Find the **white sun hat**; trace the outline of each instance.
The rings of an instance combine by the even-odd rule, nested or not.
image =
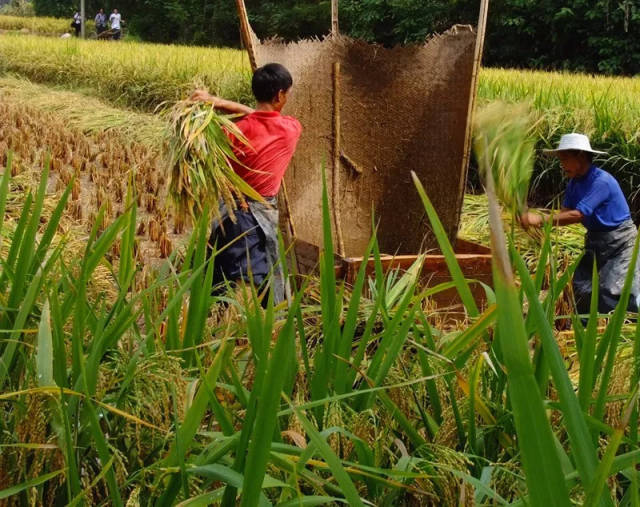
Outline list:
[[[557,148],[553,150],[547,149],[542,150],[544,153],[553,154],[557,154],[558,152],[570,150],[577,150],[587,152],[594,154],[605,154],[605,152],[594,150],[591,147],[589,139],[586,135],[577,133],[570,133],[562,136]]]

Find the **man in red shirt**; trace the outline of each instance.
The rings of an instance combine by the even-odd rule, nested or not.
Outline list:
[[[212,103],[215,108],[229,113],[246,115],[236,123],[250,144],[246,145],[234,139],[234,150],[240,163],[232,162],[235,171],[265,199],[266,204],[248,200],[248,209],[235,211],[236,221],[231,221],[225,206],[221,205],[221,219],[214,221],[210,242],[220,250],[225,247],[216,257],[214,283],[243,280],[265,288],[269,280],[269,274],[273,273],[270,286],[276,302],[284,300],[284,284],[279,267],[278,242],[277,238],[278,224],[277,196],[283,178],[294,152],[302,130],[298,119],[280,114],[291,92],[293,80],[286,68],[280,64],[270,63],[256,70],[252,79],[252,89],[257,102],[256,109],[213,96],[201,90],[195,92],[191,98]]]

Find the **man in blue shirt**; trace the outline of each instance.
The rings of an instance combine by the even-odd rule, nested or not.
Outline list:
[[[577,309],[580,314],[589,313],[592,288],[591,284],[594,259],[597,267],[599,280],[598,311],[606,314],[616,307],[625,281],[637,234],[637,230],[631,218],[629,207],[618,183],[613,176],[592,164],[594,154],[603,153],[591,149],[589,140],[585,135],[573,133],[562,136],[557,150],[544,150],[558,157],[569,182],[561,210],[553,215],[543,216],[528,212],[521,217],[521,224],[526,227],[541,227],[547,220],[556,225],[564,225],[581,222],[587,230],[585,241],[585,253],[574,274],[573,285]],[[636,270],[628,311],[637,312],[640,301],[640,266],[636,266]]]

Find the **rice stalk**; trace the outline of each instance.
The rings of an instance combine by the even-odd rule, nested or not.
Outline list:
[[[532,135],[531,114],[525,104],[511,105],[500,102],[494,102],[481,109],[474,118],[474,149],[481,171],[486,179],[487,173],[492,172],[498,198],[514,215],[519,215],[526,210],[529,187],[534,161],[534,140]]]
[[[209,209],[214,216],[219,216],[219,204],[225,204],[231,218],[235,219],[234,210],[247,205],[245,196],[257,201],[263,201],[262,197],[235,172],[232,163],[241,164],[235,153],[231,135],[244,147],[249,147],[248,141],[232,120],[233,116],[219,114],[213,106],[187,99],[177,103],[169,112],[172,138],[172,151],[169,187],[169,192],[178,217],[188,216],[194,218]]]

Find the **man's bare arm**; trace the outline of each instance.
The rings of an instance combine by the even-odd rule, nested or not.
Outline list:
[[[526,212],[519,217],[519,221],[525,228],[532,227],[542,227],[545,222],[551,221],[554,226],[560,226],[579,223],[583,220],[584,216],[580,211],[566,208],[563,208],[559,211],[545,216],[538,213]]]
[[[584,219],[584,215],[580,211],[573,209],[569,209],[563,208],[558,212],[551,215],[550,218],[552,221],[553,225],[559,226],[568,225],[576,223],[580,223]]]
[[[217,109],[233,114],[237,114],[246,115],[254,112],[254,109],[246,105],[214,96],[203,90],[198,90],[192,94],[191,99],[197,101],[207,102],[212,104]]]

